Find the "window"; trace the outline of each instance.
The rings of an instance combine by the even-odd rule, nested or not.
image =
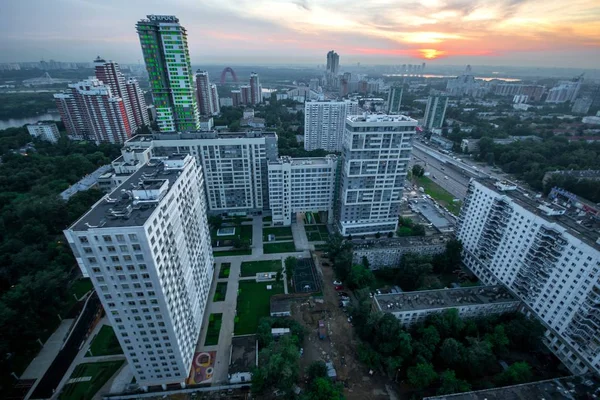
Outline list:
[[[102,237],[105,243],[112,243],[112,239],[111,236],[107,235],[103,235]]]

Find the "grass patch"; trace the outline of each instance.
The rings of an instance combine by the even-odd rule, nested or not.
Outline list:
[[[215,294],[213,298],[213,302],[215,302],[224,301],[226,297],[227,287],[227,282],[218,282],[216,288]]]
[[[432,180],[427,177],[424,176],[416,178],[417,185],[424,188],[426,194],[430,195],[433,199],[437,200],[440,204],[447,208],[452,214],[457,215],[459,214],[461,206],[461,202],[453,202],[455,197],[440,186]]]
[[[210,229],[211,239],[213,242],[220,241],[229,240],[233,240],[239,237],[240,239],[249,241],[250,245],[252,242],[252,237],[253,229],[252,225],[235,225],[235,234],[231,235],[221,236],[217,236],[217,229],[212,228]]]
[[[116,372],[124,362],[124,360],[115,361],[79,364],[75,368],[70,378],[93,377],[90,381],[74,383],[65,385],[59,397],[60,400],[90,400]]]
[[[310,242],[320,241],[324,241],[328,240],[329,236],[329,232],[326,225],[305,225],[305,230],[307,234],[307,237]]]
[[[93,284],[89,278],[83,278],[75,281],[73,283],[69,290],[70,295],[71,297],[74,295],[79,299],[88,292],[93,289]]]
[[[93,357],[109,355],[122,354],[123,352],[116,336],[112,327],[104,324],[101,328],[90,344],[90,351],[86,352],[85,357]]]
[[[272,227],[268,228],[264,228],[263,231],[263,237],[264,241],[268,241],[268,235],[270,234],[275,235],[276,240],[283,240],[289,238],[293,238],[291,227]]]
[[[219,336],[222,322],[222,313],[218,313],[216,314],[211,314],[209,317],[209,324],[207,329],[207,333],[204,344],[206,346],[218,345]]]
[[[234,332],[236,335],[251,334],[256,333],[260,318],[270,316],[270,297],[276,294],[280,294],[284,292],[283,282],[266,282],[240,281],[237,300],[237,314],[235,318],[235,325]],[[266,290],[266,285],[272,285],[272,290]]]
[[[318,231],[316,232],[307,232],[307,237],[310,243],[311,242],[321,241],[321,236]]]
[[[231,263],[222,263],[220,267],[219,276],[219,278],[224,279],[229,277],[230,271]]]
[[[241,267],[241,277],[249,277],[254,276],[258,273],[267,272],[276,272],[282,270],[281,261],[279,260],[267,260],[263,261],[242,262]]]
[[[282,242],[280,243],[265,243],[263,246],[263,253],[266,254],[282,253],[295,252],[296,250],[294,242]]]
[[[316,251],[327,251],[328,249],[328,245],[326,244],[316,244],[315,246],[314,244],[315,250]]]
[[[252,251],[251,249],[245,250],[237,250],[233,250],[217,251],[213,251],[214,258],[215,257],[233,256],[246,255],[251,255]]]
[[[272,222],[272,216],[264,216],[262,220],[264,221],[262,222]]]

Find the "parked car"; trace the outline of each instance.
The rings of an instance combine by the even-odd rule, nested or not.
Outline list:
[[[350,297],[348,296],[350,295],[346,292],[342,292],[344,291],[340,292],[337,294],[340,296]]]
[[[342,282],[338,280],[334,280],[333,283],[333,285],[342,285]]]
[[[337,285],[333,288],[337,291],[340,291],[344,289],[344,287],[340,285]]]
[[[350,301],[350,298],[346,296],[342,296],[341,299],[343,301]]]

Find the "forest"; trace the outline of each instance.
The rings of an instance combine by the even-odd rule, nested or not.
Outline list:
[[[19,375],[39,350],[38,340],[45,341],[59,324],[59,316],[66,317],[74,301],[69,294],[70,286],[79,275],[79,271],[62,231],[81,215],[102,196],[101,192],[93,189],[77,194],[64,202],[57,194],[100,166],[108,163],[120,154],[118,145],[103,144],[99,146],[86,142],[73,142],[63,138],[55,145],[34,139],[35,150],[30,150],[25,154],[13,150],[32,140],[25,128],[12,128],[0,132],[0,325],[2,329],[0,333],[0,377],[1,391],[14,383],[11,372]]]

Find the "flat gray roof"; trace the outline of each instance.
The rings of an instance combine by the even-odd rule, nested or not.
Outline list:
[[[462,306],[479,305],[497,303],[503,303],[520,301],[501,285],[493,286],[479,286],[464,288],[433,290],[376,295],[374,298],[380,309],[385,312],[399,312],[446,308],[454,308]]]
[[[352,239],[353,248],[358,250],[363,249],[372,249],[379,248],[384,249],[389,248],[423,246],[428,246],[445,244],[450,238],[450,236],[441,234],[434,234],[436,235],[424,236],[398,237],[392,238],[368,239],[363,240],[361,239]]]
[[[179,176],[179,169],[166,169],[162,159],[152,159],[133,174],[111,193],[100,200],[84,215],[71,226],[72,231],[86,231],[91,228],[110,228],[119,227],[142,226],[155,210],[158,203],[171,189],[172,185]],[[158,191],[166,182],[167,188],[162,197],[153,204],[142,202],[137,205],[130,191],[140,189]],[[166,160],[182,160],[188,155],[176,154],[166,158]]]
[[[253,368],[257,366],[257,335],[245,335],[243,336],[234,336],[232,339],[230,361],[228,370],[229,374],[251,372]]]
[[[561,400],[592,399],[594,394],[597,396],[600,394],[600,381],[591,374],[580,376],[573,376],[504,387],[456,394],[427,397],[423,400],[544,400]]]
[[[534,214],[552,223],[557,223],[567,230],[573,237],[583,241],[592,247],[600,251],[600,244],[597,242],[600,238],[600,216],[593,217],[589,215],[585,216],[580,216],[580,210],[567,209],[564,215],[547,215],[537,207],[544,205],[554,209],[565,208],[548,202],[544,199],[540,198],[536,198],[537,193],[527,191],[520,187],[515,190],[508,190],[502,191],[497,188],[495,179],[479,178],[481,179],[474,179],[474,181],[489,189],[494,191],[501,195],[505,195],[517,204]]]

